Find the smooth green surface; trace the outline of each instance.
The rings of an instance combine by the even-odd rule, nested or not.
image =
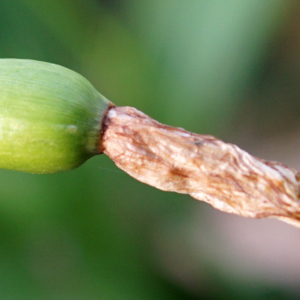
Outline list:
[[[96,155],[74,171],[41,176],[0,169],[0,300],[256,300],[299,300],[299,230],[281,222],[273,220],[252,220],[220,212],[186,195],[162,192],[135,180],[118,169],[106,155]],[[193,132],[212,134],[247,149],[258,155],[258,137],[264,137],[270,127],[277,135],[279,127],[290,128],[291,121],[299,125],[300,105],[299,23],[298,2],[292,8],[290,0],[153,0],[149,1],[127,0],[0,0],[0,57],[28,58],[51,62],[70,68],[87,78],[98,90],[119,106],[131,105],[166,124],[182,127]],[[297,144],[282,145],[279,136],[276,142],[265,140],[264,147],[278,152],[277,144],[284,152],[281,157],[298,161],[288,150],[293,148],[295,156],[298,152]],[[277,153],[261,155],[265,159],[277,159]],[[293,137],[291,131],[281,137]],[[240,114],[239,106],[244,108],[245,114]],[[237,137],[240,131],[242,135],[243,143]],[[294,133],[299,136],[298,128]]]
[[[34,173],[50,173],[69,170],[75,168],[92,156],[98,153],[102,117],[109,103],[104,97],[100,95],[88,81],[77,73],[57,65],[30,60],[6,59],[0,59],[0,168],[24,171]]]

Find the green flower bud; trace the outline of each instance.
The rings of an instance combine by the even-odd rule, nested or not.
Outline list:
[[[102,128],[102,120],[106,111],[111,104],[107,99],[97,92],[93,86],[83,77],[75,72],[60,66],[48,63],[30,60],[12,59],[0,59],[0,168],[10,169],[33,173],[51,173],[70,170],[77,167],[94,155],[99,154],[99,146]]]

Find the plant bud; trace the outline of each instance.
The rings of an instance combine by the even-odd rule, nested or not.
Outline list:
[[[102,120],[111,103],[104,97],[83,77],[75,72],[60,66],[48,63],[30,60],[12,59],[0,59],[0,168],[10,169],[33,173],[50,173],[66,171],[77,167],[94,155],[99,154],[99,144],[101,139],[102,125]]]

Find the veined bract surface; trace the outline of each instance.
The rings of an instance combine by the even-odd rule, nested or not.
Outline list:
[[[89,158],[99,153],[99,144],[101,136],[102,119],[111,102],[104,97],[83,77],[77,73],[66,68],[53,64],[31,60],[11,59],[0,59],[0,168],[10,169],[34,173],[51,173],[70,170],[79,166]]]

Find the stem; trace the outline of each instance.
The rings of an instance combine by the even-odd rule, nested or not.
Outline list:
[[[105,129],[102,140],[102,149],[116,164],[120,168],[136,179],[140,181],[165,191],[173,191],[179,193],[189,194],[196,199],[209,203],[216,208],[225,212],[238,214],[245,217],[258,218],[276,218],[300,227],[300,212],[299,189],[300,173],[280,163],[263,160],[252,156],[235,145],[228,144],[212,136],[195,134],[182,129],[169,126],[160,123],[134,108],[130,107],[112,107],[108,112],[104,120]]]

